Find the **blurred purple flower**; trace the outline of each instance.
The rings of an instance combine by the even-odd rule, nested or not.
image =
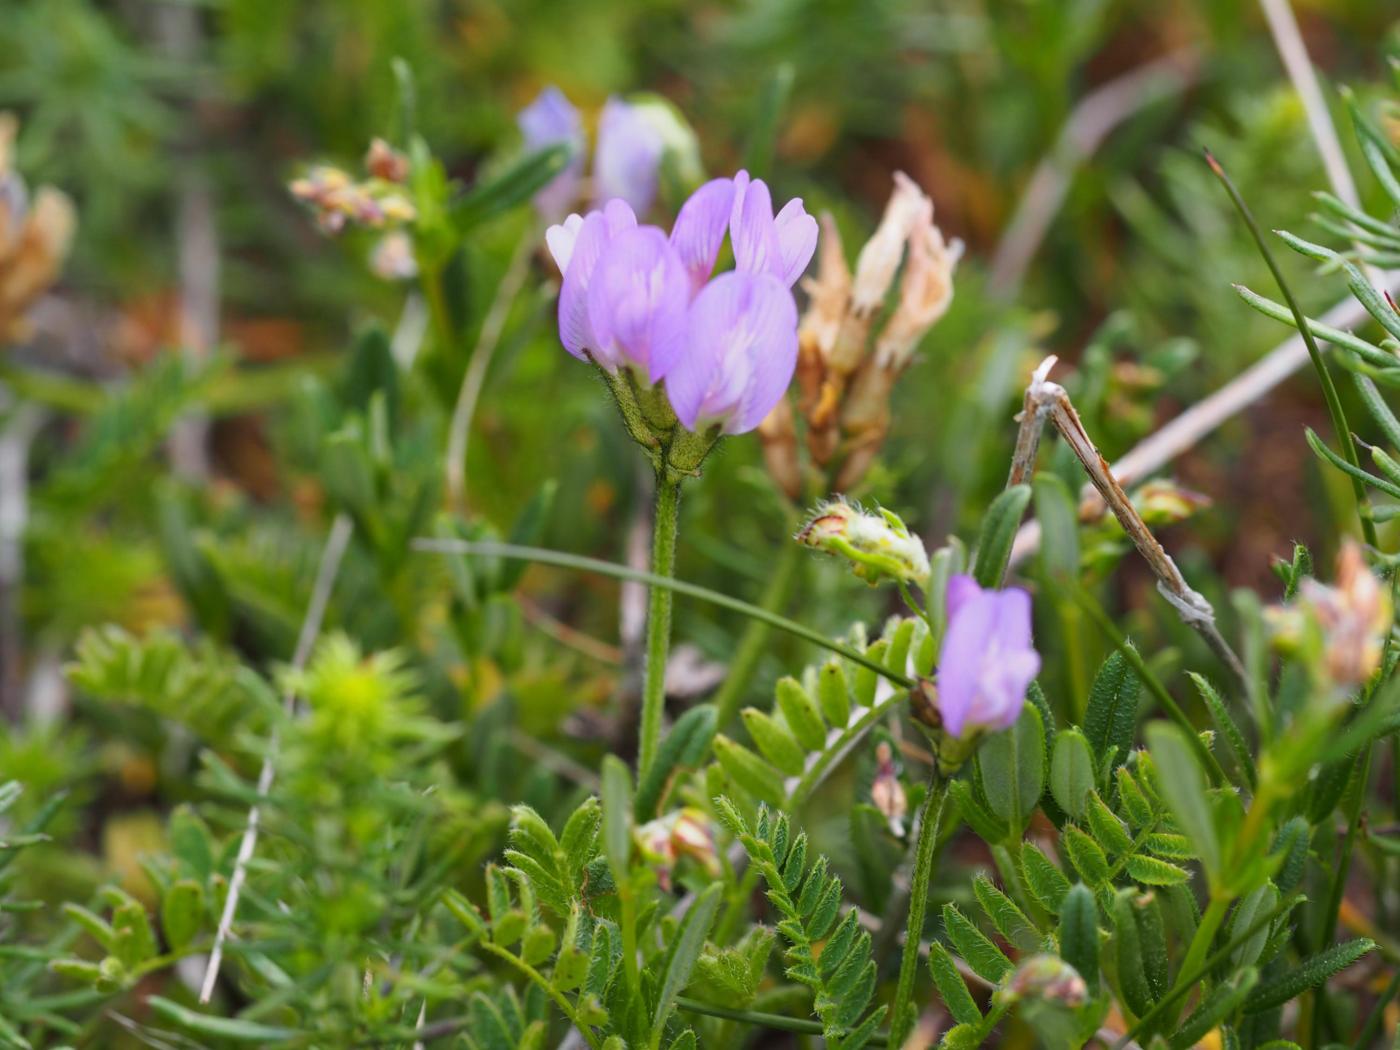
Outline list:
[[[601,113],[593,169],[594,203],[599,206],[615,198],[625,200],[639,214],[645,214],[655,197],[660,164],[665,144],[659,131],[640,108],[614,97],[608,99]]]
[[[594,199],[600,206],[613,198],[626,201],[637,214],[644,214],[650,207],[656,192],[660,164],[666,146],[662,134],[642,108],[612,96],[607,100],[600,116],[593,170]],[[587,155],[587,142],[579,112],[556,86],[545,87],[533,102],[516,116],[526,148],[535,151],[561,142],[573,146],[573,156],[564,170],[534,196],[536,208],[547,220],[558,220],[578,198]]]
[[[549,86],[541,91],[534,101],[516,116],[527,149],[538,150],[559,143],[569,143],[573,148],[573,154],[566,168],[534,196],[534,203],[541,216],[551,221],[566,213],[577,198],[585,164],[586,144],[583,127],[578,111],[557,87]]]
[[[1032,645],[1030,595],[1022,589],[984,590],[968,575],[956,575],[949,581],[947,595],[947,624],[940,651],[937,682],[937,704],[945,732],[958,739],[978,730],[1003,730],[1015,723],[1022,709],[1028,687],[1040,669],[1040,657]]]
[[[560,340],[573,356],[592,360],[610,372],[633,367],[652,385],[664,379],[668,397],[679,421],[693,432],[718,424],[725,433],[738,434],[755,428],[782,397],[792,379],[797,357],[797,311],[790,287],[806,267],[815,248],[816,225],[796,199],[774,217],[767,185],[741,171],[734,179],[719,178],[702,185],[681,208],[669,239],[656,227],[638,226],[631,206],[617,198],[582,218],[575,214],[546,231],[546,244],[564,276],[559,305]],[[727,230],[734,244],[737,270],[710,278]]]

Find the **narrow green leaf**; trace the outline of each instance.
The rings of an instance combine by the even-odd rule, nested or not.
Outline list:
[[[1189,873],[1184,869],[1166,861],[1139,854],[1128,858],[1125,864],[1125,869],[1128,875],[1140,884],[1148,886],[1166,886],[1183,884],[1189,880]]]
[[[1116,856],[1123,856],[1133,850],[1133,840],[1117,817],[1097,793],[1093,792],[1089,796],[1086,807],[1089,827],[1096,841],[1109,853]]]
[[[1277,977],[1258,986],[1246,999],[1243,1009],[1246,1014],[1257,1013],[1282,1005],[1308,989],[1322,985],[1335,974],[1348,967],[1376,947],[1376,943],[1364,937],[1338,944],[1308,959]]]
[[[662,972],[662,979],[652,1023],[652,1045],[657,1044],[677,997],[687,984],[720,904],[724,889],[722,883],[714,882],[697,896],[682,921],[668,952]]]
[[[1070,882],[1056,865],[1034,844],[1027,842],[1021,850],[1021,865],[1027,886],[1040,905],[1053,914],[1060,914],[1064,899],[1070,890]]]
[[[1204,676],[1190,671],[1188,675],[1196,686],[1217,727],[1224,737],[1238,767],[1243,773],[1252,788],[1257,782],[1257,774],[1253,759],[1237,724],[1231,716],[1223,700],[1212,684]]]
[[[930,945],[929,964],[934,982],[947,1009],[957,1023],[975,1025],[982,1021],[982,1015],[956,966],[954,959],[943,944],[935,941]]]
[[[628,880],[631,854],[632,802],[631,775],[625,763],[615,755],[606,755],[602,763],[602,819],[604,850],[609,867],[617,884],[621,886]]]
[[[1034,952],[1039,946],[1041,939],[1040,932],[1015,903],[985,876],[979,874],[974,880],[974,893],[979,903],[998,931],[1005,939],[1021,951]]]
[[[1210,803],[1207,797],[1205,775],[1183,730],[1171,723],[1156,722],[1146,727],[1150,751],[1159,773],[1159,788],[1178,825],[1190,840],[1202,862],[1208,877],[1214,886],[1222,876],[1222,853]]]
[[[796,738],[799,744],[808,751],[819,751],[826,745],[826,725],[815,701],[795,678],[787,676],[778,681],[776,688],[776,701],[788,728]]]
[[[943,907],[944,926],[949,939],[958,952],[977,975],[994,984],[999,983],[1013,967],[1006,955],[953,904],[949,903]]]
[[[1084,720],[1084,734],[1094,755],[1102,760],[1112,747],[1116,749],[1112,761],[1114,768],[1122,764],[1132,750],[1142,685],[1132,666],[1121,651],[1116,650],[1103,661],[1093,681]]]
[[[1061,957],[1073,967],[1085,981],[1093,995],[1098,984],[1099,968],[1098,916],[1097,905],[1092,891],[1082,883],[1076,883],[1064,897],[1060,907],[1060,921],[1058,931]]]
[[[1087,739],[1077,727],[1057,734],[1050,770],[1050,790],[1057,804],[1073,820],[1082,820],[1086,800],[1095,783],[1094,762]]]
[[[1063,831],[1062,842],[1072,864],[1086,883],[1095,888],[1101,887],[1108,881],[1110,866],[1103,850],[1090,836],[1075,825],[1066,825]]]
[[[972,574],[980,586],[991,589],[1000,588],[1010,558],[1012,543],[1031,496],[1030,486],[1022,484],[1005,489],[990,506],[984,518]]]
[[[146,998],[146,1004],[160,1017],[196,1034],[238,1042],[266,1043],[278,1043],[305,1037],[311,1034],[290,1028],[268,1025],[240,1019],[215,1017],[199,1013],[158,995],[152,995]]]
[[[985,795],[993,812],[1008,824],[1010,831],[1019,834],[1028,821],[1045,789],[1044,729],[1040,712],[1032,705],[1026,704],[1017,721],[1010,729],[990,735],[982,744],[977,760]]]
[[[741,716],[745,726],[761,754],[783,773],[789,776],[798,776],[802,773],[805,754],[791,733],[768,714],[752,707],[742,709]]]
[[[845,728],[850,718],[849,687],[843,665],[840,660],[833,658],[825,662],[818,672],[817,689],[817,701],[827,722],[837,728]]]
[[[737,785],[758,799],[779,806],[786,800],[781,774],[756,754],[722,734],[716,734],[712,746],[717,760],[723,769]]]

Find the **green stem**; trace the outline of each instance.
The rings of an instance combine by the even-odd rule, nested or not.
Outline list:
[[[519,559],[562,568],[596,573],[625,581],[642,583],[705,601],[761,621],[825,649],[874,672],[900,687],[908,689],[915,685],[909,678],[886,667],[876,659],[802,624],[744,601],[702,586],[594,558],[541,548],[504,543],[420,537],[413,540],[411,546],[416,550],[436,553]]]
[[[737,715],[739,706],[752,682],[755,670],[766,649],[771,628],[768,623],[755,619],[748,623],[737,647],[724,682],[712,701],[717,710],[716,725],[720,731],[725,731]],[[782,547],[758,606],[771,613],[777,613],[785,606],[792,591],[802,551],[795,542],[786,542]]]
[[[538,970],[507,950],[489,941],[480,941],[480,947],[506,962],[542,989],[555,1003],[570,1022],[593,1050],[599,1050],[600,1044],[589,1026],[585,1024],[567,1000]]]
[[[1339,854],[1329,873],[1330,884],[1325,907],[1319,918],[1319,924],[1313,950],[1319,952],[1325,949],[1335,937],[1336,928],[1358,834],[1362,810],[1370,775],[1372,748],[1369,744],[1364,749],[1346,797],[1348,824]],[[1321,998],[1325,993],[1325,985],[1319,987],[1314,993],[1317,998],[1311,1018],[1311,1046],[1321,1046],[1321,1030],[1324,1017]]]
[[[1238,948],[1295,906],[1304,895],[1296,894],[1280,901],[1275,907],[1244,930],[1234,936],[1229,942],[1194,969],[1187,969],[1184,963],[1178,972],[1178,978],[1166,995],[1150,1008],[1115,1044],[1114,1050],[1124,1050],[1135,1038],[1181,998],[1193,989],[1218,965]]]
[[[927,907],[929,887],[943,809],[947,794],[946,784],[935,767],[921,811],[914,869],[910,889],[909,911],[897,985],[891,1009],[890,1045],[902,1046],[911,1031],[918,1012],[913,1000],[914,985],[919,965],[920,948]]]
[[[1200,965],[1206,957],[1216,934],[1228,911],[1231,901],[1229,897],[1212,893],[1210,901],[1193,938],[1188,948],[1187,954],[1178,970],[1177,986],[1181,984],[1184,976],[1205,969]],[[1194,981],[1204,978],[1207,973],[1203,972]]]
[[[1333,427],[1346,459],[1354,468],[1361,469],[1353,437],[1334,383],[1324,363],[1310,324],[1298,304],[1282,274],[1250,210],[1232,181],[1208,149],[1205,153],[1208,164],[1224,186],[1244,221],[1259,251],[1280,289],[1292,314],[1295,325],[1303,339],[1321,386]],[[1372,511],[1364,484],[1354,475],[1351,479],[1364,538],[1369,547],[1377,547],[1377,536]]]
[[[820,1022],[764,1012],[722,1007],[685,997],[678,997],[677,1006],[686,1012],[736,1021],[766,1028],[805,1034],[822,1035],[823,1027]],[[873,1046],[885,1046],[889,1044],[885,1036],[876,1033],[864,1045]]]
[[[638,769],[639,781],[645,779],[659,747],[665,703],[665,675],[671,635],[671,614],[673,598],[671,589],[653,587],[650,593],[647,629],[645,677],[641,712]],[[664,577],[673,576],[679,517],[680,481],[671,479],[664,468],[658,471],[653,526],[652,573]]]
[[[1166,712],[1187,732],[1188,742],[1209,772],[1214,784],[1221,785],[1229,782],[1223,768],[1211,750],[1204,745],[1197,730],[1158,677],[1149,667],[1138,652],[1118,629],[1100,605],[1078,581],[1059,575],[1060,583],[1068,589],[1076,601],[1129,663],[1139,678]]]

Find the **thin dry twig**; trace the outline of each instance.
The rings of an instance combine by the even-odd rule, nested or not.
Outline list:
[[[1086,430],[1065,389],[1047,378],[1057,359],[1051,355],[1037,368],[1027,389],[1016,449],[1030,448],[1032,455],[1046,420],[1051,423],[1074,452],[1105,504],[1114,514],[1158,580],[1158,589],[1187,625],[1195,629],[1240,681],[1248,683],[1243,665],[1216,626],[1214,609],[1207,599],[1188,584],[1177,565],[1149,529]],[[1032,463],[1018,459],[1013,463],[1012,476],[1028,474]]]
[[[1300,368],[1309,359],[1303,339],[1295,334],[1219,390],[1191,407],[1139,443],[1112,466],[1112,476],[1123,486],[1135,484],[1187,451],[1225,422],[1261,398]],[[1363,306],[1351,296],[1318,318],[1324,325],[1345,329],[1363,322],[1368,316]],[[1017,531],[1010,563],[1015,567],[1036,551],[1040,541],[1040,523],[1030,520]],[[1103,510],[1102,500],[1089,489],[1085,502],[1081,503],[1081,516],[1090,516]],[[1381,274],[1380,286],[1400,295],[1400,270]]]
[[[256,846],[260,821],[260,802],[268,796],[272,786],[280,744],[276,731],[270,737],[256,787],[257,802],[250,808],[247,822],[239,847],[225,902],[200,991],[199,1001],[202,1005],[210,1001],[219,975],[224,947],[234,919],[248,864]],[[346,514],[340,513],[335,518],[323,549],[307,610],[300,630],[291,665],[294,671],[305,667],[317,638],[342,559],[353,531],[352,522]],[[283,696],[284,711],[290,718],[295,712],[298,696],[290,691]]]

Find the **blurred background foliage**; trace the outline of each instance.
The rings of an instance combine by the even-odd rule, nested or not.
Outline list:
[[[936,542],[970,530],[1004,482],[1021,392],[1032,365],[1054,351],[1087,424],[1110,459],[1259,358],[1285,334],[1240,304],[1230,283],[1269,288],[1268,274],[1198,153],[1209,144],[1266,226],[1299,226],[1325,177],[1256,5],[1246,0],[444,0],[171,0],[9,0],[0,11],[0,104],[22,120],[16,164],[31,184],[52,183],[74,198],[80,224],[63,282],[35,309],[33,338],[0,356],[0,380],[39,412],[29,456],[25,575],[18,599],[27,718],[0,725],[0,778],[26,782],[20,815],[69,790],[49,845],[24,858],[46,898],[83,898],[106,878],[149,894],[137,856],[174,832],[161,814],[207,789],[224,800],[222,836],[239,828],[262,733],[277,711],[250,701],[247,682],[170,694],[167,666],[141,687],[87,649],[76,682],[61,671],[85,629],[110,622],[138,637],[199,630],[215,653],[242,656],[267,684],[291,655],[327,527],[338,509],[357,525],[325,624],[338,643],[307,673],[325,678],[363,653],[396,652],[362,703],[405,724],[405,739],[386,738],[373,718],[360,726],[310,720],[294,742],[308,767],[348,748],[357,768],[401,768],[406,755],[431,756],[410,782],[442,791],[414,826],[470,829],[450,863],[465,872],[502,843],[505,798],[548,810],[576,786],[550,765],[629,747],[613,697],[633,695],[631,647],[614,583],[534,568],[511,599],[520,566],[493,565],[469,578],[457,564],[408,552],[414,535],[512,536],[618,561],[632,557],[648,484],[595,376],[562,353],[553,324],[555,270],[541,255],[508,312],[468,446],[469,516],[440,512],[446,427],[477,335],[520,242],[541,233],[523,207],[475,228],[445,276],[463,338],[425,348],[412,370],[393,366],[394,348],[428,324],[418,294],[372,273],[366,233],[324,237],[285,186],[315,160],[355,170],[373,135],[404,141],[395,59],[412,71],[415,126],[451,178],[469,184],[520,151],[515,115],[545,85],[558,84],[592,121],[610,93],[654,92],[672,101],[695,129],[710,174],[751,163],[781,194],[833,212],[851,250],[871,231],[899,169],[931,194],[942,230],[967,242],[953,306],[897,389],[893,435],[864,489]],[[1188,576],[1221,607],[1231,584],[1279,591],[1269,565],[1306,540],[1321,563],[1351,519],[1346,486],[1303,452],[1302,426],[1326,426],[1322,403],[1307,376],[1285,385],[1181,459],[1171,473],[1204,497],[1188,525],[1165,533]],[[767,481],[754,439],[729,440],[687,493],[678,575],[756,600],[798,515]],[[1295,4],[1311,53],[1330,84],[1349,84],[1367,105],[1390,92],[1400,38],[1396,11],[1371,0],[1312,0]],[[1150,578],[1131,560],[1108,581],[1125,546],[1106,526],[1092,574],[1158,660],[1210,659],[1155,603]],[[791,604],[805,622],[835,632],[890,610],[840,572],[804,559]],[[404,801],[353,783],[339,808],[350,841],[335,876],[354,881],[353,858],[388,873],[394,862],[379,822]],[[1023,269],[1007,256],[1010,230],[1043,163],[1065,172],[1065,196]],[[727,613],[680,601],[676,634],[705,660],[723,660],[743,626]],[[172,470],[161,451],[177,418],[194,408],[209,416],[207,475]],[[1343,299],[1344,289],[1294,256],[1281,260],[1311,315]],[[199,353],[181,302],[212,272],[216,338]],[[752,695],[814,655],[775,637],[762,653]],[[196,735],[158,708],[174,694],[200,697]],[[442,737],[413,719],[427,711],[472,730]],[[205,762],[194,788],[200,742],[228,760],[238,777]],[[315,794],[293,774],[286,789],[314,808]],[[1095,666],[1103,644],[1085,636],[1083,666]],[[1362,179],[1363,202],[1384,213],[1377,187]],[[1057,466],[1076,490],[1084,479],[1062,454]],[[1151,65],[1152,89],[1126,78]]]

